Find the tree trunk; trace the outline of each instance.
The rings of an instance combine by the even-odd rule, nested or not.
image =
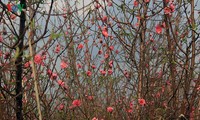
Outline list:
[[[18,40],[19,44],[17,45],[17,49],[19,49],[19,54],[16,59],[15,63],[16,67],[16,90],[15,88],[16,94],[16,116],[17,120],[23,120],[22,107],[22,96],[23,98],[22,90],[23,92],[22,87],[22,81],[23,67],[22,69],[23,63],[22,65],[23,49],[24,45],[23,44],[25,32],[25,20],[26,22],[25,12],[23,11],[21,11],[20,20],[19,36]],[[26,4],[26,0],[20,0],[20,4],[25,8]]]

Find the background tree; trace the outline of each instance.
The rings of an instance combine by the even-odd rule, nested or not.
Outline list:
[[[99,0],[89,1],[83,0],[72,1],[68,0],[58,1],[49,0],[45,1],[41,0],[22,0],[18,1],[0,1],[1,6],[0,27],[0,43],[1,47],[0,54],[0,104],[1,119],[16,119],[20,120],[25,119],[86,119],[142,119],[176,119],[180,118],[191,119],[199,119],[200,115],[199,110],[200,104],[199,100],[200,80],[200,69],[199,8],[199,2],[194,0],[187,1],[183,0],[122,0],[118,1],[108,0]]]

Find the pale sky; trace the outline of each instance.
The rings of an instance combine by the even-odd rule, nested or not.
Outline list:
[[[88,7],[83,9],[85,10],[90,7],[91,7],[92,10],[94,8],[94,4],[92,4],[89,6],[88,6],[91,2],[92,3],[93,0],[79,0],[71,1],[73,0],[69,0],[68,1],[70,4],[70,6],[74,5],[75,1],[77,2],[77,8],[79,9],[84,7],[85,6],[86,6]],[[61,12],[63,11],[63,8],[66,8],[66,2],[64,2],[68,0],[65,0],[55,0],[55,2],[53,8],[55,10]],[[46,11],[48,11],[50,6],[50,4],[46,5],[45,6]],[[80,16],[81,15],[83,11],[81,9],[79,12]],[[52,0],[47,0],[47,3],[50,3],[51,1]],[[101,1],[103,0],[99,0],[99,2]]]

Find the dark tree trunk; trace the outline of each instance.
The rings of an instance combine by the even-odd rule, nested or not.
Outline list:
[[[17,47],[19,50],[19,56],[17,56],[15,64],[16,64],[16,116],[17,120],[23,120],[22,107],[22,99],[23,95],[22,84],[22,79],[23,67],[22,69],[23,63],[22,65],[23,50],[24,44],[23,46],[25,31],[25,23],[26,19],[24,18],[26,18],[25,13],[24,11],[21,11],[20,20],[19,37],[18,42],[20,43],[17,46]],[[26,5],[26,0],[20,0],[20,3],[23,8],[24,10]]]

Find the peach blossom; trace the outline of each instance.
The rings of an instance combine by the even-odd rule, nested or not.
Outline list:
[[[81,101],[77,99],[73,101],[72,104],[72,105],[76,107],[81,105]]]
[[[147,103],[146,102],[145,100],[141,98],[142,99],[138,99],[139,104],[143,106]]]
[[[107,112],[111,112],[109,113],[113,112],[114,108],[113,110],[113,107],[107,107]]]
[[[156,33],[161,34],[162,32],[162,28],[159,24],[157,26],[156,24],[155,30],[156,28]]]

